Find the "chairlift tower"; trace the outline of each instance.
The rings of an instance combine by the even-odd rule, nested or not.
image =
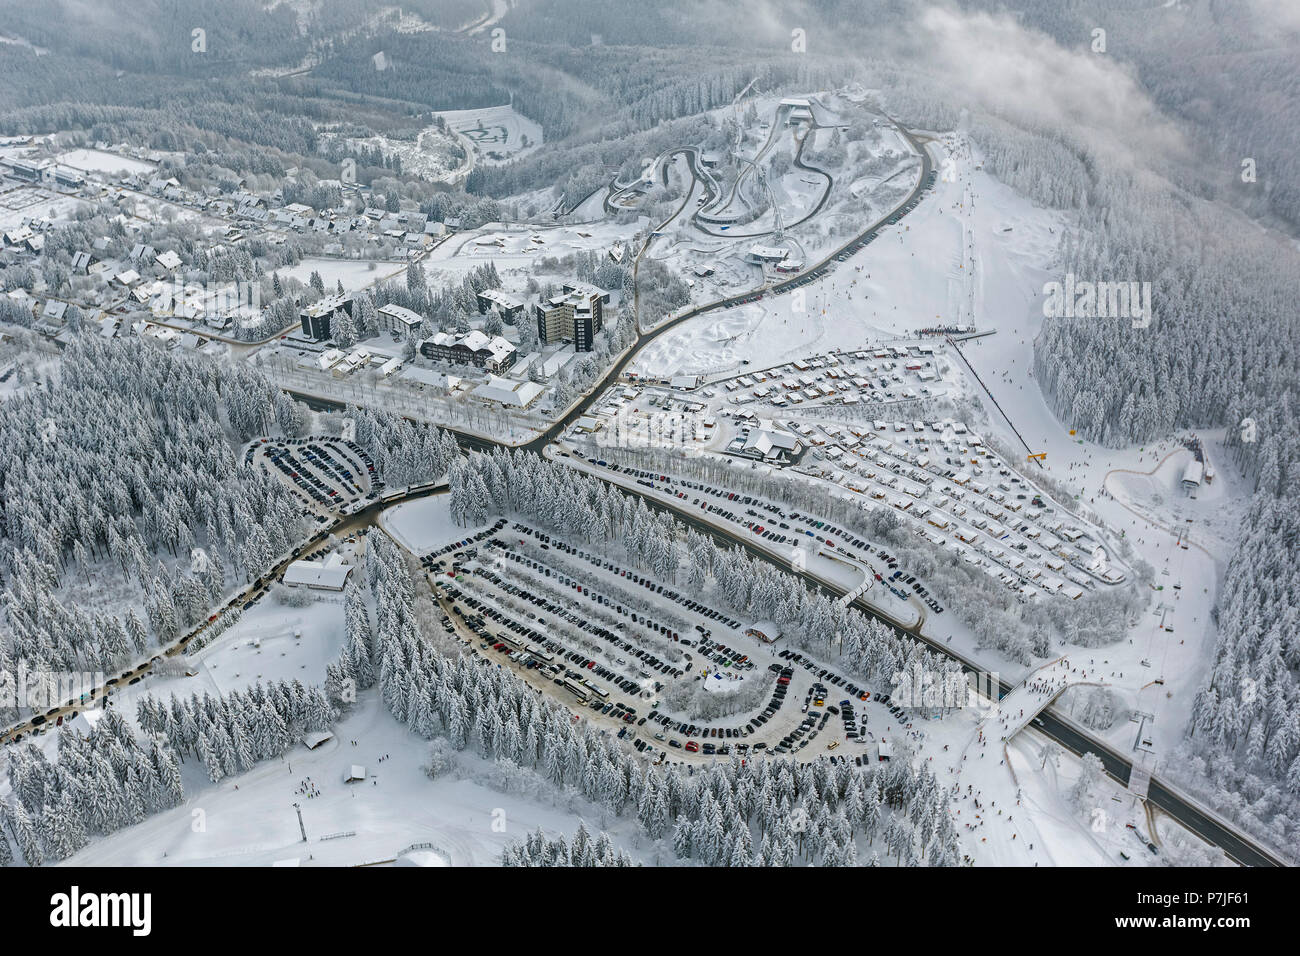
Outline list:
[[[1146,728],[1149,723],[1154,724],[1154,715],[1149,712],[1136,711],[1129,720],[1139,724],[1132,751],[1147,754],[1154,753],[1152,746],[1144,739],[1146,735]]]

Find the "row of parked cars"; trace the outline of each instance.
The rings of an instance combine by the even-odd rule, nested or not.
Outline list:
[[[495,586],[507,593],[520,598],[547,612],[562,618],[578,628],[614,645],[616,649],[627,653],[640,661],[639,675],[649,680],[651,671],[656,671],[667,677],[682,677],[685,672],[671,662],[662,660],[657,655],[634,643],[628,637],[595,622],[590,618],[542,595],[534,593],[523,585],[504,580],[490,569],[482,568],[478,573]],[[551,569],[516,552],[501,550],[501,554],[508,560],[548,576]],[[640,686],[610,672],[611,679],[617,678],[625,692],[636,694],[640,692]],[[615,660],[620,665],[626,666],[626,661],[620,657]],[[538,615],[533,615],[540,625],[546,622]],[[501,548],[501,542],[495,540],[491,544]],[[656,688],[662,686],[656,682]]]
[[[610,598],[572,580],[557,570],[509,549],[498,539],[490,543],[499,548],[502,557],[534,571],[542,577],[554,579],[558,585],[569,588],[593,601],[609,606],[614,611],[627,617],[635,623],[657,630],[666,637],[673,633],[661,628],[655,628],[655,624],[643,615],[632,612]],[[671,677],[681,677],[686,673],[671,663],[662,661],[655,655],[631,642],[626,636],[602,627],[599,633],[610,635],[621,648],[641,659],[643,663]],[[521,585],[501,582],[500,587],[554,613],[570,614],[578,621],[590,623],[588,619],[567,611],[559,605],[529,591]],[[500,579],[485,570],[483,575],[495,583]],[[621,622],[617,627],[622,628]]]
[[[798,751],[809,745],[817,734],[825,727],[829,714],[823,713],[820,718],[815,714],[808,714],[797,727],[779,741],[772,752],[779,755]]]
[[[753,670],[754,662],[745,654],[728,646],[724,643],[705,637],[698,642],[697,653],[705,659],[721,667],[739,670]]]
[[[334,507],[340,503],[338,490],[328,486],[299,460],[294,454],[286,449],[274,447],[267,450],[267,456],[275,468],[292,481],[305,494],[317,503],[325,507]]]
[[[466,594],[452,581],[441,582],[453,599],[476,612],[467,620],[478,627],[481,649],[502,654],[521,666],[546,670],[555,685],[592,697],[590,676],[600,677],[628,695],[640,694],[645,688],[582,651],[568,649],[550,633],[542,614],[532,614],[530,620],[515,620],[519,615],[490,606],[490,598]],[[750,744],[746,739],[775,717],[786,698],[795,663],[810,664],[802,656],[787,650],[780,653],[789,663],[770,665],[776,679],[771,699],[765,709],[741,727],[708,727],[681,720],[654,707],[646,717],[638,717],[633,706],[600,699],[582,702],[629,725],[622,737],[634,732],[636,726],[651,721],[661,726],[654,738],[681,752],[724,755],[766,751],[767,743]],[[506,580],[482,564],[469,564],[470,573],[497,588],[611,642],[615,648],[660,665],[664,663],[620,635],[594,624],[555,600],[533,593],[516,577]],[[499,533],[505,522],[498,522],[493,530],[449,545],[437,555],[451,551],[468,558],[485,535],[496,533],[485,543],[495,555],[554,581],[554,586],[569,588],[595,602],[601,597],[590,584],[570,579],[560,568],[510,549]],[[546,550],[566,553],[663,596],[705,616],[712,610],[651,580],[543,533],[515,523],[511,529],[533,539]],[[753,662],[745,655],[712,637],[707,627],[695,625],[701,636],[695,641],[670,633],[706,660],[752,670]],[[812,715],[772,752],[789,752],[804,747],[824,726],[830,714]],[[635,738],[632,745],[640,752],[657,753],[661,762],[666,752],[657,750],[653,742]],[[504,629],[494,634],[488,632],[484,618],[497,621]],[[718,618],[737,628],[740,624],[714,611]],[[819,703],[827,692],[825,685],[817,686]],[[846,683],[825,670],[828,682]],[[869,697],[854,686],[853,693]]]
[[[429,552],[421,557],[421,563],[426,571],[431,571],[439,564],[446,565],[445,561],[438,561],[445,555],[462,551],[497,533],[507,523],[504,518],[498,520],[491,528],[480,531],[469,537],[452,542],[434,551]]]
[[[473,596],[464,594],[453,582],[443,585],[453,599],[464,604],[477,613],[466,613],[457,602],[452,609],[480,639],[479,650],[497,652],[526,669],[540,669],[552,675],[555,684],[567,687],[579,695],[582,702],[589,702],[597,711],[617,717],[629,723],[635,720],[636,709],[630,705],[607,701],[608,694],[591,682],[590,672],[622,684],[630,692],[638,692],[639,686],[576,652],[569,650],[557,640],[532,629]],[[488,630],[485,615],[514,633],[514,638],[502,632],[494,634]],[[555,659],[557,654],[575,665],[576,670]],[[445,621],[443,629],[453,634],[455,628]]]
[[[515,524],[512,529],[526,535],[533,536],[543,550],[555,550],[584,560],[598,569],[604,569],[627,579],[628,583],[643,586],[659,594],[664,594],[664,586],[633,571],[622,569],[611,562],[589,552],[576,548],[549,535],[520,524]],[[675,642],[682,640],[679,632],[643,613],[626,608],[616,598],[594,591],[592,599],[639,624]],[[555,577],[585,594],[593,590],[570,579],[557,568],[542,568],[546,577]]]
[[[573,651],[558,639],[543,617],[534,612],[528,621],[520,621],[516,616],[489,605],[475,596],[465,594],[456,584],[450,582],[444,586],[455,601],[462,602],[518,635],[517,650],[527,650],[527,642],[532,642],[554,658],[558,657],[581,669],[608,680],[626,693],[635,696],[642,692],[641,685],[578,651]],[[519,597],[597,637],[614,642],[623,642],[620,636],[526,590],[503,579],[490,569],[480,568],[478,574],[505,593]],[[650,656],[643,664],[667,675],[672,671],[671,665]],[[555,662],[535,653],[529,656],[551,665]],[[564,668],[562,663],[559,668],[548,667],[554,674]],[[459,610],[459,602],[452,609]]]
[[[821,707],[825,705],[826,690],[825,685],[819,682],[814,682],[811,686],[800,712],[807,713],[811,706]]]
[[[581,703],[587,704],[598,712],[630,724],[637,720],[636,708],[629,704],[607,700],[608,693],[592,682],[588,671],[615,681],[623,681],[635,692],[639,687],[575,651],[568,651],[556,640],[544,637],[475,598],[461,593],[453,583],[448,589],[455,592],[455,597],[479,613],[465,614],[457,603],[452,609],[480,639],[479,650],[495,652],[526,669],[541,669],[550,674],[554,683],[575,693]],[[501,633],[493,634],[487,628],[484,615],[517,633],[518,640]],[[556,654],[564,654],[564,659],[573,663],[577,671],[554,659]],[[444,622],[444,629],[453,634],[454,629],[449,622]],[[536,640],[537,644],[523,642],[530,638]]]
[[[917,580],[915,576],[910,576],[898,568],[898,560],[884,548],[874,549],[874,553],[886,563],[888,569],[893,572],[887,582],[880,573],[875,573],[876,580],[883,582],[903,598],[907,599],[907,593],[894,585],[908,584],[935,614],[943,613],[944,609]],[[820,520],[807,516],[791,513],[791,520],[801,520],[809,525],[808,535],[833,548],[838,546],[835,539],[817,534],[818,531],[828,532],[838,537],[842,541],[865,553],[871,553],[873,549],[869,543]]]
[[[873,551],[870,543],[822,520],[792,512],[788,514],[777,505],[752,496],[726,490],[702,483],[684,479],[679,482],[682,486],[739,506],[746,506],[745,515],[737,514],[725,505],[712,503],[705,497],[693,498],[691,504],[721,518],[741,524],[753,533],[776,544],[786,544],[801,540],[789,521],[807,523],[804,535],[831,548],[844,550],[850,546],[865,554]],[[935,614],[943,613],[943,608],[913,576],[906,581]],[[655,488],[655,482],[665,485],[673,482],[670,476],[629,469],[628,473],[640,476],[639,483]],[[882,548],[876,553],[885,560],[891,570],[897,570],[897,561]],[[886,584],[905,601],[908,593],[893,584],[900,576],[896,574]],[[662,487],[682,499],[686,493]],[[883,581],[881,574],[875,574],[876,580]],[[767,525],[762,512],[768,512]]]
[[[915,593],[936,613],[942,613],[943,609],[929,593],[922,583],[913,575],[906,575],[900,568],[891,573],[890,582],[897,582],[900,586],[905,584],[910,586]]]
[[[346,462],[342,460],[344,456],[341,451],[336,454],[317,442],[307,442],[302,449],[302,455],[307,462],[326,474],[357,497],[365,493],[358,476],[354,470],[359,466],[352,462]],[[366,476],[368,481],[373,478],[373,465],[369,465]]]
[[[665,729],[655,734],[656,739],[663,741],[667,740],[670,746],[681,746],[667,737],[667,732],[674,731],[688,738],[695,737],[738,741],[751,735],[773,718],[784,703],[793,672],[791,668],[773,664],[768,668],[778,675],[771,700],[764,710],[739,728],[704,727],[676,718],[653,707],[649,715],[650,720],[658,723]],[[736,742],[737,753],[748,753],[751,749],[751,744]],[[715,751],[720,754],[729,753],[732,745],[724,743]],[[766,749],[768,744],[761,742],[753,745],[751,750],[758,751]],[[711,743],[706,741],[704,753],[713,752]]]
[[[245,455],[245,464],[251,464],[258,448],[263,446],[268,458],[279,471],[295,483],[304,494],[324,507],[334,507],[343,503],[344,496],[357,501],[365,492],[360,480],[360,472],[364,470],[373,498],[384,483],[378,477],[372,459],[354,442],[339,442],[329,448],[322,444],[324,437],[310,436],[305,438],[275,440],[264,438],[250,445]]]
[[[858,735],[855,710],[851,699],[842,699],[839,704],[840,714],[845,733],[846,739],[856,739]],[[864,727],[866,720],[864,716]]]
[[[512,528],[522,533],[532,535],[546,548],[553,547],[557,550],[585,560],[599,570],[604,570],[666,598],[682,607],[707,619],[715,621],[733,629],[738,629],[742,626],[740,622],[702,603],[688,597],[632,569],[625,569],[596,555],[554,539],[549,535],[516,523]],[[670,638],[692,647],[693,641],[682,638],[678,632],[670,632]],[[706,630],[697,625],[697,629],[706,634]]]
[[[788,660],[795,664],[800,664],[819,678],[833,685],[841,687],[857,698],[864,701],[871,698],[871,694],[851,681],[837,674],[833,670],[823,667],[817,670],[817,662],[791,649],[784,649],[778,654],[779,658]]]

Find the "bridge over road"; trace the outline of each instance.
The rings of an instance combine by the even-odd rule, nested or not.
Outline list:
[[[1064,692],[1074,686],[1107,686],[1094,676],[1090,679],[1086,667],[1071,666],[1069,657],[1063,656],[1041,666],[1023,678],[1021,685],[1015,687],[1001,699],[981,725],[981,731],[989,738],[995,729],[1002,742],[1008,741],[1032,722]]]

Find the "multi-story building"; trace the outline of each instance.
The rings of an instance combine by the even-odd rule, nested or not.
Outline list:
[[[490,337],[478,329],[462,335],[457,335],[441,332],[421,342],[420,351],[424,356],[433,360],[474,366],[496,372],[505,371],[513,365],[517,357],[517,352],[513,344],[501,336]]]
[[[476,295],[479,314],[484,314],[491,309],[495,309],[506,323],[514,324],[523,313],[524,303],[514,296],[499,289],[486,289]]]
[[[603,328],[603,305],[609,301],[609,294],[594,287],[576,284],[564,286],[564,293],[536,305],[535,311],[539,341],[546,345],[567,340],[573,342],[576,351],[591,351],[594,345],[595,337]]]
[[[404,338],[418,330],[424,320],[420,315],[406,308],[392,304],[388,304],[380,308],[377,313],[381,326],[394,334]]]
[[[351,295],[345,293],[326,296],[307,306],[300,311],[301,328],[304,335],[316,340],[326,340],[332,337],[331,324],[331,317],[337,311],[344,308],[352,316],[353,300]]]

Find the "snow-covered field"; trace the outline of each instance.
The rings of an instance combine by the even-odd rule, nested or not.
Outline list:
[[[515,111],[510,105],[477,109],[446,111],[439,114],[474,150],[476,160],[490,166],[516,159],[543,143],[543,131],[540,125]]]
[[[490,780],[493,765],[467,752],[457,756],[462,778],[452,775],[433,781],[424,773],[428,746],[396,723],[373,691],[362,694],[352,714],[334,728],[334,738],[311,751],[298,744],[279,760],[262,763],[249,772],[213,785],[203,776],[201,764],[189,760],[182,768],[187,795],[185,803],[99,841],[62,863],[67,866],[267,866],[293,861],[302,866],[354,866],[379,863],[468,866],[496,864],[504,847],[537,828],[571,836],[584,816],[590,830],[602,827],[616,834],[628,834],[635,822],[608,820],[588,802],[563,795],[520,796],[503,793],[475,780]],[[365,767],[366,779],[349,784],[343,780],[354,764]],[[295,804],[300,808],[307,839],[303,843]],[[632,853],[630,841],[619,841]]]
[[[279,270],[282,277],[295,279],[304,283],[308,282],[313,271],[321,275],[327,293],[333,292],[340,281],[346,291],[352,292],[367,288],[387,278],[402,275],[407,263],[396,261],[351,260],[328,258],[304,258],[296,265]]]
[[[123,157],[116,154],[99,150],[82,148],[69,151],[60,155],[57,159],[59,163],[81,171],[101,173],[116,177],[151,173],[157,168],[153,164],[128,157]]]
[[[65,196],[40,187],[21,185],[12,180],[2,180],[0,184],[0,231],[7,232],[19,228],[25,220],[36,218],[47,218],[58,223],[71,218],[85,202],[75,197]]]
[[[421,555],[431,552],[451,542],[470,536],[478,527],[469,528],[456,525],[451,518],[449,507],[450,501],[448,495],[436,495],[397,505],[384,511],[380,519],[380,525],[404,548],[412,554]]]

